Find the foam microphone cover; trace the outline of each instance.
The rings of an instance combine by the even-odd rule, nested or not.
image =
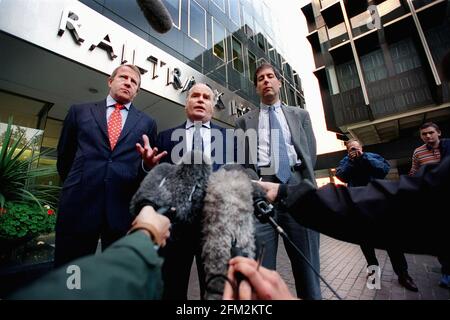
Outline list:
[[[247,177],[251,180],[257,181],[259,178],[256,172],[250,168],[246,168],[241,165],[232,163],[222,166],[223,171],[224,170],[229,171],[235,170],[240,171],[246,174]],[[262,188],[256,182],[252,182],[253,191],[252,189],[253,200],[260,199],[266,199],[266,194]]]
[[[155,211],[160,207],[172,206],[173,198],[168,184],[164,181],[176,168],[176,166],[167,163],[163,163],[154,167],[145,177],[141,183],[140,186],[132,198],[130,204],[130,212],[134,218],[138,215],[143,206],[150,204],[156,205]]]
[[[137,0],[137,2],[146,19],[153,29],[159,33],[165,33],[169,31],[172,27],[173,23],[171,16],[167,9],[164,5],[161,0]]]
[[[205,195],[209,176],[211,172],[211,165],[207,163],[193,164],[192,158],[202,155],[195,152],[188,152],[181,160],[179,164],[174,165],[163,163],[156,166],[146,175],[137,191],[131,200],[130,211],[134,216],[138,214],[143,205],[153,203],[158,207],[168,206],[175,207],[176,211],[173,223],[191,224],[195,222],[200,222],[200,217],[203,207],[203,199]]]
[[[204,201],[202,228],[202,258],[204,265],[207,282],[212,276],[220,274],[226,276],[228,267],[228,262],[231,257],[231,248],[234,241],[236,241],[236,246],[242,250],[243,254],[254,259],[255,253],[255,239],[252,191],[251,181],[243,171],[234,170],[228,171],[221,169],[209,176],[207,191]],[[205,299],[210,300],[221,299],[224,286],[224,281],[211,281],[206,289],[206,294]]]

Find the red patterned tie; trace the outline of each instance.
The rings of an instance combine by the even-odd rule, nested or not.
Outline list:
[[[111,150],[113,150],[117,142],[121,132],[122,128],[122,121],[121,110],[125,108],[123,105],[117,103],[116,105],[115,103],[115,109],[110,116],[108,122],[108,133],[110,142]]]

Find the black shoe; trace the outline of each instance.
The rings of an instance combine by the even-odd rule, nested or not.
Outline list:
[[[398,277],[399,284],[406,288],[406,289],[414,292],[418,292],[418,288],[411,277],[407,274],[406,275],[402,275]]]

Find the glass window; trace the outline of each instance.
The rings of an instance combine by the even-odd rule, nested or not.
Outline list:
[[[292,79],[292,69],[290,65],[290,64],[285,61],[284,61],[283,65],[283,69],[284,75],[287,79]]]
[[[288,92],[289,94],[289,105],[293,106],[296,105],[295,97],[295,93],[292,87],[289,86]]]
[[[297,72],[295,71],[293,71],[294,76],[294,80],[295,84],[297,90],[301,91],[301,81],[299,76]]]
[[[254,38],[255,33],[255,29],[253,20],[253,16],[250,15],[248,11],[250,10],[243,7],[242,9],[243,11],[244,27],[244,31],[248,38],[249,38],[254,41],[255,37]]]
[[[273,62],[271,63],[276,63],[276,59],[275,50],[274,46],[272,44],[273,42],[269,37],[267,43],[268,49],[270,60]]]
[[[204,47],[206,47],[206,11],[198,3],[193,0],[189,1],[189,36],[195,41],[200,44]]]
[[[174,26],[180,29],[181,23],[181,17],[180,12],[181,4],[181,0],[164,0],[166,7],[170,14],[172,18]]]
[[[213,2],[219,9],[225,13],[225,0],[211,0],[211,2]]]
[[[214,44],[213,50],[213,54],[222,60],[225,61],[225,55],[226,49],[225,45],[226,33],[224,26],[212,17],[212,28],[213,46]]]
[[[280,97],[282,102],[287,105],[288,105],[288,103],[285,90],[285,84],[283,83],[280,91],[281,95],[281,97]]]
[[[248,51],[248,63],[249,67],[248,74],[250,81],[253,82],[253,78],[256,70],[256,57],[252,52]]]
[[[232,37],[232,54],[233,68],[239,72],[243,74],[244,70],[242,55],[242,44],[234,37]]]
[[[417,68],[421,66],[420,59],[416,50],[414,44],[411,39],[405,39],[394,44],[390,46],[390,51],[394,65],[396,73],[399,74],[407,71],[413,69]]]
[[[360,59],[365,79],[367,83],[377,81],[383,79],[387,77],[387,70],[384,63],[383,54],[380,48],[380,50],[375,51],[361,57]]]
[[[263,34],[262,28],[261,28],[259,24],[255,21],[255,26],[257,43],[258,47],[262,50],[267,53],[266,46],[266,40]]]
[[[360,86],[357,70],[356,65],[354,61],[351,61],[344,64],[336,65],[335,68],[339,85],[341,92],[344,92]]]
[[[228,0],[229,4],[229,14],[230,18],[235,24],[239,26],[241,25],[240,16],[240,5],[239,0]]]

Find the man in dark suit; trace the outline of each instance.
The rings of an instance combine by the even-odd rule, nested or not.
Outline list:
[[[229,150],[227,148],[226,129],[211,122],[214,111],[214,94],[211,88],[207,84],[200,83],[194,85],[187,94],[186,104],[185,109],[187,117],[186,121],[178,126],[164,131],[158,134],[157,145],[158,149],[168,152],[168,156],[161,159],[161,162],[167,162],[173,164],[179,162],[183,155],[197,147],[203,151],[204,155],[212,160],[212,167],[213,171],[217,171],[224,163],[233,161],[232,149],[233,145],[228,146]],[[197,144],[194,135],[196,127],[200,129],[201,140]]]
[[[246,166],[254,169],[263,180],[273,182],[295,184],[302,180],[308,180],[315,184],[314,167],[316,159],[316,144],[310,118],[308,112],[300,108],[283,105],[280,100],[281,76],[277,70],[270,64],[264,63],[257,68],[254,77],[256,90],[261,99],[260,107],[237,119],[236,128],[241,129],[245,132],[256,132],[257,138],[253,144],[247,138],[244,149]],[[319,234],[298,224],[288,213],[282,210],[277,210],[275,219],[318,272],[320,272],[319,243]],[[321,299],[321,294],[318,276],[313,272],[311,268],[305,261],[289,244],[284,244],[291,261],[298,296],[304,299]],[[276,258],[278,243],[278,235],[269,224],[262,224],[258,221],[256,225],[257,246],[265,242],[266,252],[262,265],[270,269],[276,269]],[[237,146],[238,153],[236,158],[240,159],[239,146]]]
[[[135,108],[132,103],[140,87],[140,73],[138,68],[132,65],[121,65],[113,71],[108,80],[109,94],[106,99],[98,102],[76,105],[71,107],[65,119],[58,145],[58,154],[57,167],[63,183],[56,228],[55,251],[55,266],[59,266],[84,255],[95,253],[99,238],[101,238],[103,250],[115,241],[125,235],[131,224],[131,216],[129,212],[129,203],[145,174],[144,168],[150,169],[165,153],[157,154],[157,149],[149,146],[155,142],[157,129],[155,121]],[[144,147],[139,144],[142,140]]]
[[[212,169],[216,170],[226,162],[226,129],[212,123],[211,119],[213,115],[215,102],[213,90],[207,84],[197,83],[187,92],[185,110],[187,119],[183,124],[162,132],[158,135],[157,148],[169,154],[161,160],[172,164],[178,162],[185,153],[197,149],[203,151],[204,156],[212,160]],[[201,260],[200,233],[200,226],[182,226],[178,225],[172,229],[172,236],[164,249],[163,255],[165,259],[162,271],[164,286],[163,299],[187,299],[187,295],[191,266],[195,255],[199,278],[200,288],[203,297],[205,278]]]

